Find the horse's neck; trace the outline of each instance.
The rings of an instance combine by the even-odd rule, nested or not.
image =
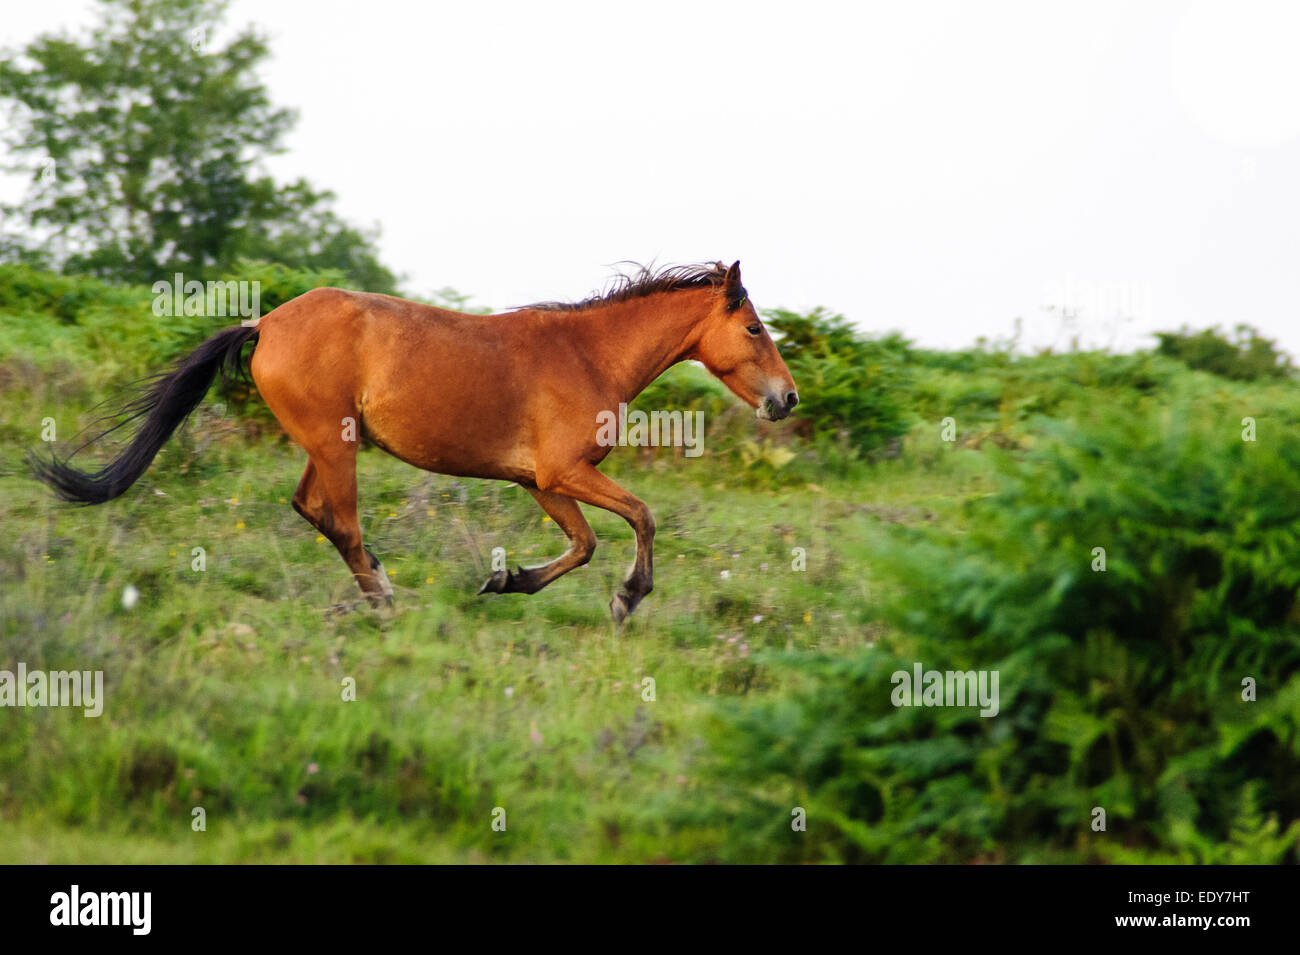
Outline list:
[[[695,345],[695,329],[708,312],[709,300],[696,289],[660,294],[577,313],[589,343],[587,351],[609,378],[619,401],[630,401],[669,367],[684,359]]]

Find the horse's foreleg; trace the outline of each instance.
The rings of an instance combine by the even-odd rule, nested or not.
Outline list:
[[[364,547],[357,509],[357,491],[355,471],[355,451],[351,455],[339,454],[330,459],[311,457],[293,498],[293,508],[332,542],[349,567],[363,592],[372,604],[392,604],[393,590],[381,563]]]
[[[636,535],[636,558],[622,586],[611,601],[610,611],[616,623],[621,623],[653,589],[653,544],[655,521],[647,505],[589,464],[584,463],[547,484],[547,491],[599,507],[617,514],[629,523]]]
[[[478,593],[535,593],[565,573],[588,563],[596,547],[596,537],[576,501],[569,497],[532,488],[525,488],[561,529],[569,540],[569,546],[563,555],[546,564],[528,568],[518,567],[513,571],[503,569],[494,572],[483,585]]]

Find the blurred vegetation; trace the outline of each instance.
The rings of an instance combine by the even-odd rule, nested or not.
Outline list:
[[[1022,456],[989,449],[994,476],[987,493],[966,501],[964,534],[939,526],[893,527],[873,538],[872,551],[894,584],[879,609],[888,629],[873,646],[843,657],[780,653],[772,662],[804,674],[808,684],[789,698],[729,708],[715,737],[722,779],[743,781],[763,798],[739,804],[723,790],[711,808],[754,838],[736,848],[740,858],[774,835],[781,805],[803,805],[832,830],[816,842],[786,842],[784,861],[832,858],[848,861],[1078,861],[1296,862],[1300,836],[1300,624],[1294,555],[1300,548],[1300,448],[1294,411],[1270,420],[1265,440],[1245,443],[1233,426],[1234,407],[1175,402],[1161,408],[1107,409],[1086,426],[1041,419],[1041,440]],[[1002,714],[993,720],[961,708],[893,708],[890,674],[911,671],[915,660],[935,670],[1000,672]],[[1094,833],[1084,824],[1094,806],[1107,810],[1108,829]],[[1245,679],[1267,689],[1255,703],[1242,700]]]
[[[335,612],[355,588],[337,555],[287,505],[303,463],[253,394],[214,395],[125,499],[98,509],[63,509],[22,471],[22,455],[53,416],[64,442],[111,391],[189,349],[229,319],[153,317],[149,289],[0,265],[0,668],[103,668],[110,698],[100,721],[64,709],[9,713],[0,740],[0,860],[18,861],[1300,862],[1300,538],[1300,407],[1287,361],[1206,362],[1182,344],[1122,355],[1093,352],[1024,356],[998,346],[945,352],[916,348],[898,335],[864,336],[833,312],[767,313],[802,394],[789,423],[761,423],[700,368],[680,364],[649,386],[637,406],[705,411],[705,456],[687,460],[678,449],[618,449],[604,469],[652,505],[658,521],[656,590],[621,633],[609,626],[604,607],[631,554],[632,534],[617,517],[588,510],[602,543],[592,564],[533,597],[476,598],[492,546],[527,564],[559,554],[563,541],[526,494],[508,485],[422,474],[373,449],[360,459],[363,527],[399,591],[393,613]],[[999,672],[1001,711],[891,705],[892,673],[924,668]],[[263,309],[345,275],[241,261],[226,276],[260,280]],[[1235,338],[1237,355],[1262,354],[1252,333]],[[191,832],[191,807],[208,810],[209,832]],[[357,679],[358,702],[340,703],[340,680]],[[507,808],[507,833],[489,828],[495,806]],[[207,571],[192,571],[192,547],[205,547]],[[807,811],[807,832],[791,830],[793,807]],[[127,583],[142,595],[133,609],[120,602]],[[1106,809],[1106,831],[1091,829],[1095,807]]]
[[[817,309],[805,316],[780,309],[763,313],[779,338],[779,348],[800,389],[801,404],[808,404],[801,417],[805,433],[823,457],[859,456],[893,442],[909,430],[902,402],[907,389],[910,346],[897,334],[872,339],[857,333],[843,316]]]
[[[1280,352],[1274,342],[1263,337],[1250,325],[1238,324],[1229,338],[1217,328],[1194,332],[1184,328],[1178,332],[1157,333],[1159,353],[1178,359],[1189,367],[1236,380],[1257,380],[1263,378],[1289,378],[1295,376],[1290,357]]]

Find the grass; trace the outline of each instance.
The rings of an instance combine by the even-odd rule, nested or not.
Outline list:
[[[355,601],[354,583],[337,554],[286,503],[301,470],[302,453],[271,437],[251,442],[208,414],[122,500],[99,508],[67,508],[16,470],[0,478],[0,523],[11,530],[0,545],[0,632],[11,659],[34,669],[102,669],[108,688],[104,716],[89,720],[71,708],[3,712],[0,861],[334,862],[353,861],[708,861],[729,838],[725,829],[681,827],[672,822],[702,795],[698,766],[708,755],[701,729],[718,697],[778,697],[783,678],[763,664],[765,652],[795,649],[850,654],[872,639],[872,575],[862,544],[872,524],[953,518],[955,481],[977,488],[980,478],[882,466],[872,484],[821,484],[775,491],[727,485],[724,466],[703,482],[683,479],[691,464],[620,459],[614,475],[650,503],[658,519],[656,590],[621,631],[610,623],[605,605],[633,556],[632,531],[612,514],[588,511],[601,543],[593,562],[535,596],[475,597],[497,545],[512,563],[541,562],[563,550],[563,537],[522,489],[424,474],[373,450],[361,458],[362,517],[368,543],[386,564],[398,597],[392,612],[336,608]],[[806,571],[791,569],[796,547],[806,549]],[[194,808],[206,812],[206,831],[192,831]],[[506,831],[491,828],[496,808],[505,809]],[[128,585],[141,594],[130,610],[121,599]],[[355,681],[355,701],[343,701],[345,680]],[[206,569],[193,569],[199,547]]]
[[[704,457],[618,448],[602,469],[649,504],[657,520],[655,589],[621,630],[606,609],[633,556],[633,533],[618,517],[585,507],[600,542],[593,561],[534,596],[475,596],[498,546],[512,565],[542,563],[563,551],[563,536],[520,488],[426,474],[368,448],[358,464],[365,542],[384,561],[398,598],[390,611],[355,606],[359,593],[337,553],[288,505],[305,461],[258,402],[236,389],[213,395],[124,498],[98,508],[67,508],[27,476],[22,457],[54,422],[62,446],[120,386],[207,337],[206,319],[158,325],[144,292],[0,268],[0,670],[103,670],[107,699],[97,720],[71,708],[0,708],[0,862],[1054,862],[1294,862],[1300,849],[1296,799],[1299,615],[1290,558],[1300,526],[1291,507],[1299,409],[1292,379],[1227,380],[1159,354],[922,352],[881,341],[809,360],[826,381],[822,415],[804,407],[785,425],[758,424],[703,374],[680,366],[642,395],[654,407],[704,407],[710,424]],[[1000,718],[889,705],[890,670],[916,662],[1005,671]],[[866,460],[849,449],[845,427],[879,428]],[[1086,573],[1094,539],[1108,545],[1113,574]],[[1260,701],[1242,710],[1239,671],[1259,677]],[[1112,829],[1093,833],[1090,810],[1109,806]],[[807,832],[790,829],[794,805],[808,809]],[[1241,444],[1246,417],[1258,423],[1259,443]],[[940,420],[955,417],[956,441],[940,441]],[[112,455],[111,442],[80,459],[83,467]]]

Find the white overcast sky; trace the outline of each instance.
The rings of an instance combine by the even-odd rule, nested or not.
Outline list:
[[[273,56],[262,73],[276,104],[297,108],[300,122],[269,169],[283,180],[300,175],[337,193],[339,211],[360,224],[380,224],[382,256],[417,295],[450,285],[493,307],[582,296],[605,281],[618,260],[674,262],[738,258],[758,306],[828,306],[870,332],[897,329],[926,345],[955,346],[1009,334],[1020,316],[1028,345],[1067,341],[1058,306],[1071,306],[1084,344],[1141,345],[1150,329],[1249,322],[1300,354],[1300,6],[1287,2],[983,3],[630,3],[236,0],[216,43],[250,20],[269,32]],[[0,43],[14,47],[45,31],[86,23],[90,0],[5,4]]]

